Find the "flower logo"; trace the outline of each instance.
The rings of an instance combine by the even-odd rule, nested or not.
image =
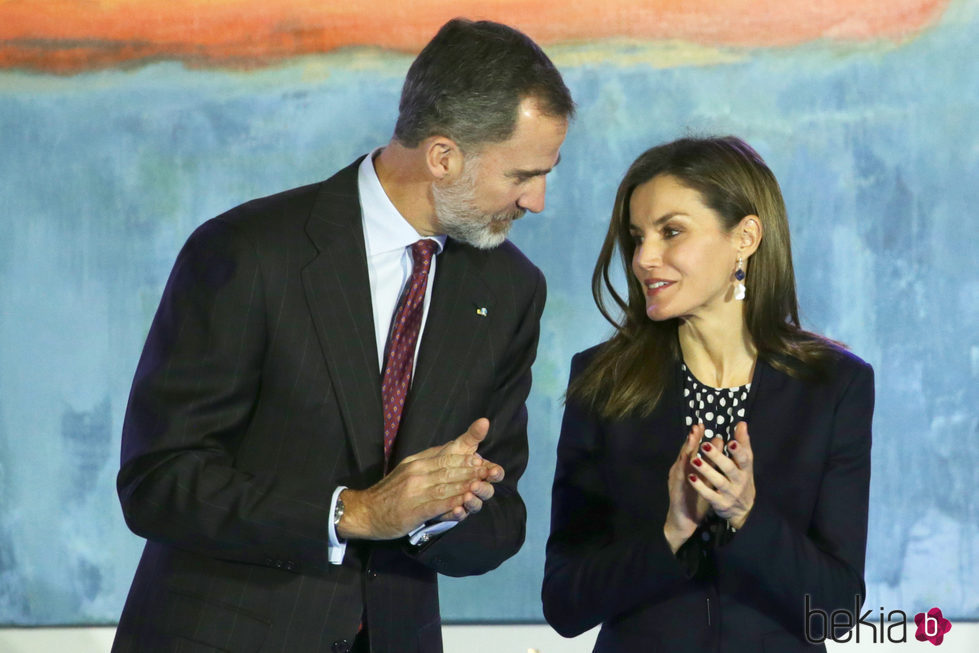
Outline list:
[[[914,618],[917,629],[914,637],[919,641],[929,641],[936,646],[940,645],[943,641],[944,635],[951,630],[952,625],[950,621],[944,618],[939,607],[934,607],[926,613],[918,613]]]

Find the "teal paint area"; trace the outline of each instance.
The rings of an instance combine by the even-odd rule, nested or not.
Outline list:
[[[688,134],[736,133],[758,148],[781,181],[788,206],[804,324],[844,343],[875,366],[877,389],[866,608],[918,612],[938,605],[951,620],[979,619],[979,562],[979,277],[974,255],[979,229],[975,192],[979,171],[979,45],[979,10],[961,1],[951,7],[939,24],[908,42],[856,46],[822,43],[790,49],[738,51],[723,64],[665,67],[631,57],[617,63],[613,46],[595,45],[563,70],[580,108],[548,187],[547,210],[517,223],[511,237],[547,275],[549,291],[529,406],[531,463],[520,485],[529,513],[526,544],[517,556],[483,578],[440,581],[445,621],[541,622],[539,595],[549,517],[549,493],[570,357],[610,332],[590,300],[590,279],[619,179],[634,158],[650,145]],[[170,63],[63,78],[0,73],[0,624],[111,624],[119,615],[143,543],[124,524],[115,493],[121,423],[136,362],[175,255],[195,225],[248,199],[324,178],[390,137],[408,57],[356,51],[299,60],[286,66],[247,73],[189,70]]]

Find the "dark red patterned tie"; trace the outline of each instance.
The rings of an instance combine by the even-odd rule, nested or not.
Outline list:
[[[415,242],[411,247],[414,264],[409,281],[397,308],[389,337],[387,355],[382,384],[382,395],[384,414],[384,452],[386,468],[398,430],[406,396],[410,385],[416,345],[423,314],[423,304],[432,258],[437,248],[437,243],[429,238]]]

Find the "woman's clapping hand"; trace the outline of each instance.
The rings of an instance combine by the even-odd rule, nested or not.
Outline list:
[[[669,473],[668,482],[670,505],[664,529],[664,534],[674,554],[684,542],[692,535],[706,515],[709,505],[708,501],[692,489],[687,477],[695,471],[690,459],[696,456],[697,448],[704,434],[704,426],[699,424],[692,427]]]
[[[689,455],[689,462],[694,470],[686,476],[687,485],[695,491],[699,497],[708,502],[715,514],[727,520],[732,527],[740,530],[754,505],[755,491],[753,469],[753,455],[746,423],[742,421],[736,425],[733,439],[727,444],[730,458],[723,453],[723,443],[719,437],[701,445],[698,452]]]

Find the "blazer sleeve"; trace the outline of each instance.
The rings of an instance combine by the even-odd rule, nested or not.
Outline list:
[[[329,493],[333,488],[309,487],[315,479],[243,472],[235,468],[234,459],[257,401],[266,342],[266,314],[261,269],[255,248],[228,222],[216,218],[202,225],[190,238],[178,256],[150,331],[136,371],[123,428],[121,465],[117,487],[126,523],[139,536],[214,557],[293,569],[304,563],[326,567]]]
[[[536,357],[540,328],[540,321],[546,300],[546,284],[543,274],[534,267],[533,290],[523,304],[514,307],[522,316],[516,331],[510,339],[507,352],[503,355],[497,385],[491,396],[486,416],[490,421],[490,430],[479,452],[485,458],[501,465],[505,471],[504,480],[494,486],[494,497],[484,503],[480,512],[467,518],[416,551],[409,551],[417,560],[443,574],[451,576],[464,576],[480,574],[494,569],[518,551],[524,542],[526,530],[526,508],[516,486],[527,465],[528,455],[526,400],[532,387],[531,367]]]
[[[603,426],[594,412],[569,396],[566,403],[557,454],[557,463],[552,491],[551,530],[547,544],[542,599],[545,619],[562,636],[573,637],[638,605],[668,596],[680,585],[689,582],[686,571],[669,547],[662,530],[663,523],[635,523],[628,533],[618,532],[613,536],[612,519],[616,508],[609,496],[602,469],[603,449]],[[581,373],[586,365],[583,354],[577,354],[572,361],[571,379]]]
[[[757,500],[746,522],[729,544],[717,550],[718,569],[746,576],[759,593],[763,593],[788,622],[795,623],[800,617],[803,597],[809,594],[812,607],[831,612],[836,609],[853,609],[855,596],[861,604],[865,595],[864,572],[871,464],[871,432],[874,401],[873,368],[859,360],[855,370],[840,382],[842,389],[833,411],[831,439],[816,502],[807,533],[793,526],[776,510],[762,499]]]

